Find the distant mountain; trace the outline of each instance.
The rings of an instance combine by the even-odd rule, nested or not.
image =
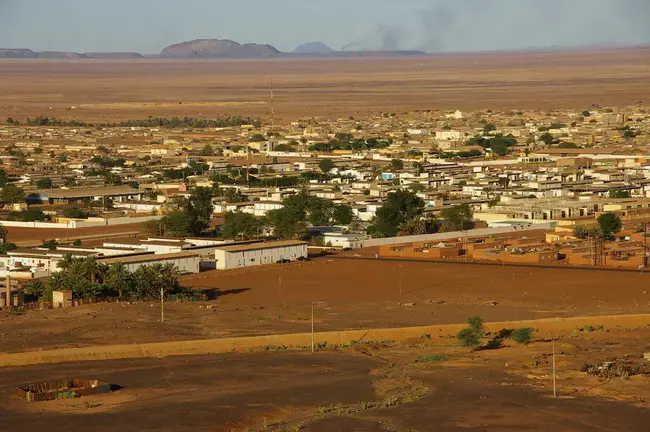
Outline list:
[[[250,43],[243,45],[231,40],[205,39],[200,39],[168,46],[161,52],[160,56],[164,58],[265,58],[274,57],[280,55],[280,51],[270,45],[262,45]]]
[[[300,45],[292,53],[299,54],[318,54],[329,53],[334,52],[330,47],[325,44],[321,42],[311,42]]]
[[[349,50],[335,51],[321,42],[313,42],[302,44],[292,52],[288,53],[281,52],[271,45],[250,43],[242,44],[231,40],[221,39],[200,39],[171,45],[163,49],[159,55],[143,55],[132,52],[94,52],[80,53],[61,51],[55,51],[35,52],[29,49],[0,49],[0,58],[15,59],[132,59],[156,58],[185,59],[260,59],[281,57],[292,58],[345,58],[368,57],[392,57],[426,55],[426,53],[418,51],[379,51]]]
[[[34,52],[29,49],[0,49],[0,58],[38,58],[38,53]]]

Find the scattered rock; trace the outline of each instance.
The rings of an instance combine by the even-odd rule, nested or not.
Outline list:
[[[492,306],[498,306],[499,303],[495,301],[490,301],[486,303],[487,305]]]
[[[406,307],[414,307],[415,305],[415,303],[400,303],[399,306]]]

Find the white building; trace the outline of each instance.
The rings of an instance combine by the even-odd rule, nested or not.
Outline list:
[[[142,266],[148,266],[156,264],[172,264],[177,267],[181,274],[199,273],[200,269],[200,252],[179,252],[181,253],[163,254],[143,254],[127,257],[119,257],[104,259],[98,259],[101,263],[109,265],[115,263],[123,263],[128,271],[133,272]]]
[[[348,234],[332,232],[333,233],[323,233],[323,244],[333,247],[342,248],[347,249],[345,248],[357,249],[363,246],[364,234]]]
[[[225,270],[270,264],[276,263],[280,261],[295,261],[300,258],[308,258],[307,245],[305,241],[279,241],[218,247],[215,250],[216,269],[221,270]]]

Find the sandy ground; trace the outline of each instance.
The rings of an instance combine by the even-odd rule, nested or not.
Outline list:
[[[480,315],[487,321],[501,321],[580,316],[650,313],[650,297],[646,294],[648,274],[552,269],[509,268],[427,263],[400,263],[381,261],[340,260],[323,258],[304,263],[280,266],[276,265],[244,271],[224,272],[213,271],[185,277],[183,283],[196,288],[215,290],[216,300],[205,303],[166,303],[165,322],[161,323],[158,303],[120,304],[115,303],[90,305],[67,310],[31,311],[21,316],[0,315],[0,351],[11,352],[96,345],[141,343],[271,334],[310,332],[311,303],[315,301],[315,329],[319,331],[463,323],[469,316]],[[402,296],[399,292],[400,270],[402,275]]]
[[[534,431],[616,431],[645,432],[650,418],[650,376],[637,374],[628,378],[598,378],[580,372],[582,365],[599,363],[627,356],[638,358],[647,345],[650,328],[639,329],[606,329],[591,333],[575,333],[556,341],[558,398],[552,398],[550,354],[552,349],[550,341],[538,341],[525,348],[508,340],[502,349],[469,353],[452,341],[418,340],[399,346],[390,343],[357,345],[346,348],[326,348],[316,353],[287,351],[256,353],[233,353],[228,355],[71,363],[4,369],[0,379],[0,416],[6,430],[37,431],[45,424],[56,431],[90,430],[111,432],[119,421],[119,430],[130,431],[347,431]],[[79,377],[99,379],[122,388],[110,394],[76,399],[31,404],[10,396],[16,385],[62,377]],[[440,361],[422,360],[439,355]]]
[[[288,120],[303,116],[323,116],[334,117],[368,113],[372,111],[396,112],[427,109],[545,109],[558,107],[589,108],[593,105],[626,106],[650,99],[648,56],[650,49],[632,49],[527,53],[523,52],[444,55],[416,58],[309,60],[170,61],[166,60],[120,61],[85,61],[3,60],[0,64],[0,118],[12,117],[20,119],[42,115],[93,121],[102,121],[152,116],[214,116],[228,113],[266,117],[270,115],[270,83],[273,78],[277,120]]]

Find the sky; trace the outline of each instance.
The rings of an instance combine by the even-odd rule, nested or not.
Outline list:
[[[229,39],[241,42],[269,43],[282,51],[291,51],[301,43],[319,41],[337,49],[410,49],[431,52],[471,51],[620,44],[650,44],[650,0],[313,0],[0,0],[0,48],[29,48],[35,51],[116,52],[133,51],[148,54],[159,53],[165,46],[194,39]]]

